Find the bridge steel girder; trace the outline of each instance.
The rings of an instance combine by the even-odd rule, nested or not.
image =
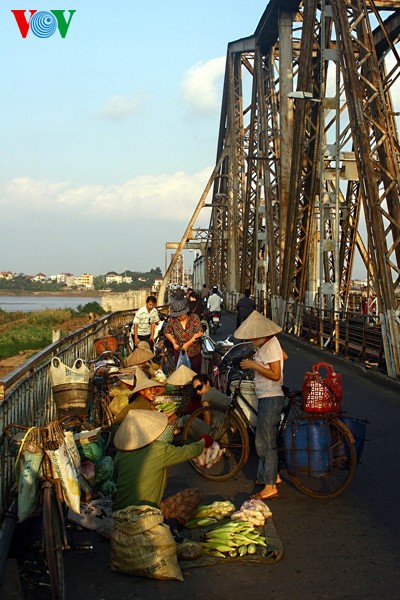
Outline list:
[[[228,46],[217,153],[218,167],[214,173],[210,224],[206,244],[207,282],[219,284],[225,291],[237,293],[249,286],[255,294],[260,310],[267,310],[284,327],[291,306],[295,333],[300,333],[304,304],[322,283],[328,300],[330,289],[338,290],[341,308],[346,308],[357,252],[361,258],[377,295],[388,372],[393,377],[400,375],[399,334],[396,321],[396,289],[400,284],[400,145],[391,92],[395,82],[400,83],[400,60],[396,45],[400,38],[400,0],[270,0],[254,35],[232,42]],[[334,96],[329,91],[332,63],[337,74]],[[324,207],[322,195],[336,199]]]
[[[396,127],[393,119],[389,85],[384,66],[379,64],[369,18],[371,12],[376,12],[363,0],[342,0],[331,4],[337,34],[344,85],[350,118],[350,125],[353,139],[368,237],[369,260],[373,263],[374,285],[377,296],[388,374],[393,377],[400,375],[400,352],[399,333],[396,321],[396,300],[395,291],[400,281],[400,236],[399,143]],[[390,76],[398,76],[400,65],[398,60]]]

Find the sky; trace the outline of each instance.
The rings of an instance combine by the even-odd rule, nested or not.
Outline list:
[[[180,241],[215,164],[226,50],[228,42],[254,34],[268,0],[252,0],[244,5],[242,0],[178,0],[143,2],[136,0],[117,0],[107,3],[91,0],[73,0],[59,3],[37,0],[28,3],[4,0],[0,7],[1,142],[0,147],[0,271],[31,274],[42,272],[49,275],[61,272],[103,274],[109,271],[142,271],[165,266],[165,243]],[[75,9],[64,39],[57,28],[50,37],[41,37],[56,20],[32,16],[32,28],[22,38],[23,20],[29,18],[29,11],[20,17],[11,10],[65,10],[65,18]],[[198,221],[195,226],[208,226],[209,216],[204,210],[203,222]]]

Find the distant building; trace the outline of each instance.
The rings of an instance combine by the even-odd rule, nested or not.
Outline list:
[[[105,277],[107,285],[108,284],[119,284],[117,285],[124,283],[130,284],[134,281],[133,280],[131,276],[121,275],[114,272],[108,272]]]
[[[118,274],[115,272],[108,272],[105,277],[107,285],[108,284],[113,284],[111,283],[117,284],[121,284],[123,281],[123,276]]]
[[[0,279],[3,279],[10,280],[14,279],[15,275],[11,272],[0,272]]]
[[[152,288],[152,293],[157,293],[162,283],[163,279],[155,279]]]
[[[73,287],[77,284],[75,284],[75,279],[76,279],[74,275],[70,273],[65,273],[65,283],[67,287]]]
[[[79,287],[83,287],[88,289],[92,289],[94,284],[94,278],[93,274],[89,274],[85,273],[75,278],[75,285]]]
[[[46,275],[42,273],[38,273],[32,277],[32,281],[39,282],[44,282],[47,280],[47,276]]]

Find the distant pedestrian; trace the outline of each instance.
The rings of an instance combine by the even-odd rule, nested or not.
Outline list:
[[[249,288],[246,288],[244,292],[244,296],[237,302],[236,307],[237,313],[238,311],[237,318],[237,322],[236,327],[238,328],[243,321],[256,309],[256,305],[253,299],[250,298],[250,294],[251,292]]]
[[[210,291],[206,283],[204,283],[201,290],[200,294],[202,299],[207,298],[208,298]]]

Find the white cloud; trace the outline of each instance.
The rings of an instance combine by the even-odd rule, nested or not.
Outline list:
[[[100,110],[100,116],[110,119],[117,120],[122,120],[141,111],[145,106],[148,99],[147,95],[143,92],[137,92],[131,96],[121,95],[115,95],[108,99]]]
[[[191,175],[183,171],[167,174],[139,176],[122,184],[105,186],[99,185],[84,185],[76,188],[69,182],[61,182],[39,181],[26,177],[14,179],[0,187],[0,208],[4,206],[4,212],[9,206],[24,212],[24,218],[29,218],[29,214],[43,212],[44,220],[49,213],[59,213],[61,219],[73,213],[78,216],[90,217],[96,220],[107,219],[117,221],[126,219],[147,220],[155,219],[159,220],[188,222],[200,198],[212,170],[210,167]]]
[[[222,84],[226,61],[225,57],[219,57],[210,60],[205,63],[201,62],[197,63],[186,72],[181,87],[181,94],[183,101],[189,105],[191,111],[195,113],[204,115],[211,114],[219,110],[220,106],[222,90]]]

